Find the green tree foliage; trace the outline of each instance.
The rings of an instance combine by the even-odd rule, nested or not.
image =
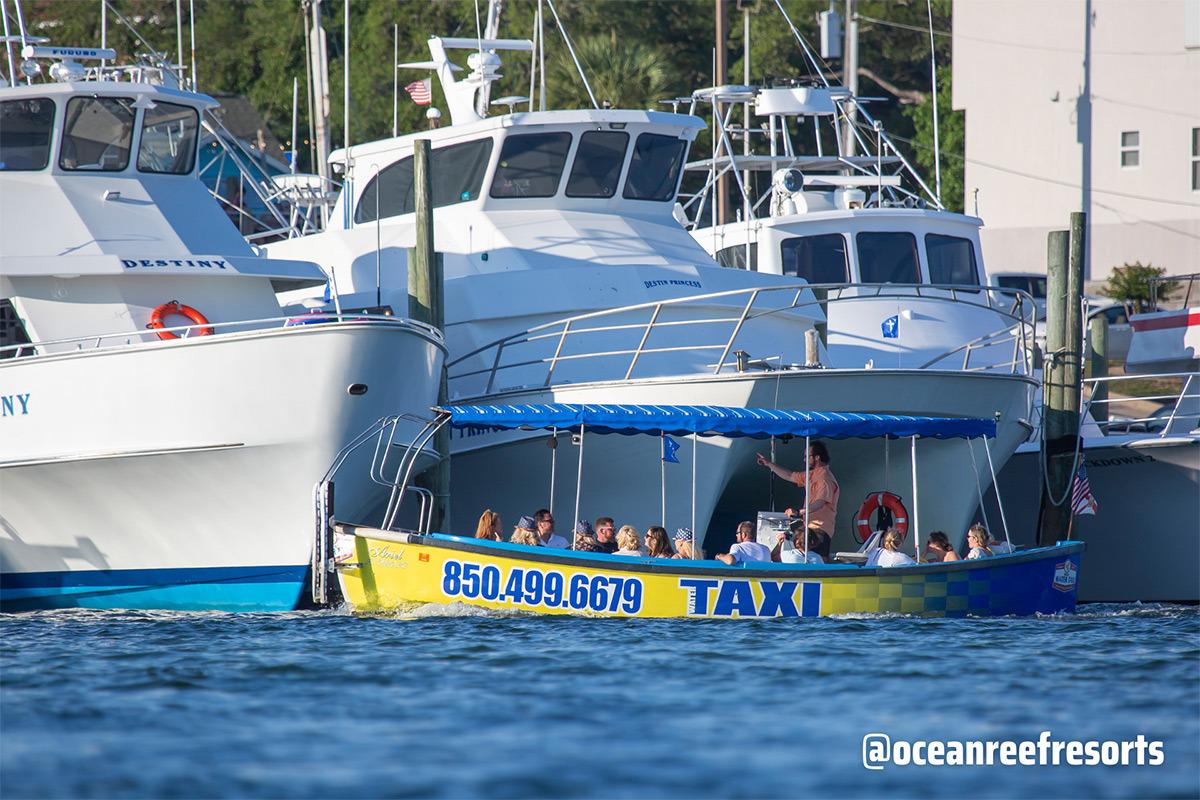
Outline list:
[[[585,73],[598,103],[616,108],[656,108],[658,102],[670,94],[669,65],[659,52],[637,41],[617,47],[615,30],[610,36],[594,35],[581,39],[576,45],[577,54],[582,64],[586,64]],[[568,107],[590,107],[591,101],[568,53],[562,51],[547,67],[548,94],[554,97],[557,105]]]
[[[1166,273],[1166,269],[1137,261],[1132,264],[1127,263],[1119,267],[1114,267],[1111,274],[1104,284],[1101,291],[1108,297],[1134,307],[1135,311],[1144,311],[1150,307],[1152,296],[1149,279],[1160,278]],[[1161,300],[1167,298],[1179,289],[1179,283],[1175,281],[1159,283],[1156,296]]]

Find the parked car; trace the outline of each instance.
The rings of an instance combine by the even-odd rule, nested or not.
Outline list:
[[[1046,301],[1047,279],[1045,273],[1019,272],[998,272],[989,274],[989,281],[992,286],[1023,291],[1029,294],[1033,297],[1037,310],[1037,320],[1044,320],[1046,315]]]

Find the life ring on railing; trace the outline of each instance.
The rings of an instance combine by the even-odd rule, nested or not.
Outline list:
[[[889,492],[884,491],[870,494],[864,501],[855,518],[855,529],[860,542],[864,542],[873,534],[872,518],[876,511],[884,508],[890,514],[892,526],[896,527],[902,535],[907,533],[909,527],[908,512],[899,496]]]
[[[152,312],[147,328],[158,331],[157,336],[163,340],[179,339],[178,334],[167,330],[162,330],[165,326],[163,320],[168,315],[181,315],[187,318],[194,324],[207,326],[209,321],[201,312],[196,309],[173,300],[156,307]],[[214,327],[203,327],[195,334],[201,336],[214,334]]]

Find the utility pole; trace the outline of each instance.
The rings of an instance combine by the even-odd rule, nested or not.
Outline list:
[[[845,27],[845,40],[843,50],[843,84],[849,89],[851,96],[856,98],[858,94],[858,37],[857,0],[846,0]],[[857,117],[856,108],[851,102],[844,105],[847,117],[844,129],[844,150],[846,156],[853,156],[858,152],[853,130]]]
[[[329,92],[328,58],[325,32],[321,23],[320,7],[322,0],[306,0],[311,12],[310,42],[313,124],[315,133],[316,155],[316,170],[327,188],[330,178],[328,160],[331,144],[328,122],[330,109]]]
[[[727,55],[726,42],[728,34],[727,27],[727,0],[715,0],[715,44],[714,87],[724,86],[727,82]],[[727,214],[728,175],[722,175],[718,180],[716,190],[717,224],[722,225],[728,221]],[[713,97],[713,111],[714,117],[713,136],[717,137],[722,113],[721,104]],[[714,140],[714,151],[719,143]]]
[[[1079,441],[1081,373],[1083,364],[1082,339],[1082,286],[1087,214],[1075,211],[1071,216],[1071,231],[1052,231],[1048,237],[1047,280],[1047,317],[1046,362],[1043,368],[1044,397],[1043,404],[1043,458],[1046,470],[1042,484],[1038,545],[1049,545],[1069,534],[1072,513],[1072,498]]]

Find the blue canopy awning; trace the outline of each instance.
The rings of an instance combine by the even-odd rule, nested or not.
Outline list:
[[[534,429],[577,431],[586,425],[586,432],[602,433],[690,435],[765,438],[773,436],[820,437],[833,439],[889,437],[971,438],[996,436],[995,419],[930,417],[878,414],[821,412],[708,406],[655,405],[539,404],[535,405],[470,405],[445,407],[453,427],[481,430]]]

